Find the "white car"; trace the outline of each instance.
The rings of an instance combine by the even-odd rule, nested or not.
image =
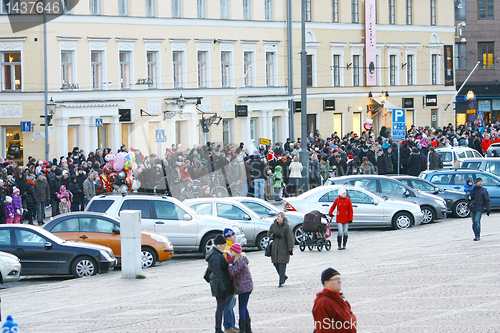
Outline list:
[[[266,217],[271,217],[274,219],[277,214],[283,210],[266,201],[259,198],[251,197],[233,197],[231,198],[240,202],[261,216]],[[286,215],[289,220],[289,224],[293,231],[296,239],[296,244],[299,244],[300,240],[303,236],[302,235],[302,226],[304,218],[305,213],[295,212],[286,212]]]
[[[483,156],[476,150],[469,147],[460,146],[456,147],[452,147],[436,148],[435,150],[441,157],[443,164],[443,169],[459,168],[458,160],[466,158],[483,158]],[[429,159],[431,154],[428,154],[427,161],[427,169],[430,165]]]
[[[306,192],[297,197],[287,198],[285,202],[285,209],[288,211],[295,211],[306,214],[314,210],[317,210],[324,214],[328,214],[330,209],[334,201],[338,196],[338,190],[344,187],[347,191],[347,195],[351,200],[353,207],[353,227],[367,227],[382,226],[391,227],[395,229],[405,229],[420,224],[423,216],[419,205],[409,202],[382,198],[360,187],[337,185],[332,185],[328,186],[321,186]]]
[[[4,252],[0,252],[0,283],[13,282],[20,280],[21,267],[21,263],[18,257],[14,255]]]

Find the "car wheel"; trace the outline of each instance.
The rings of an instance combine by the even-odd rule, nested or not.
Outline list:
[[[468,203],[464,200],[458,200],[454,206],[453,211],[455,216],[459,218],[463,218],[468,217],[470,213],[470,208],[469,210]]]
[[[200,250],[205,256],[206,254],[214,244],[215,237],[220,233],[213,232],[205,236],[202,241],[200,246]]]
[[[141,253],[141,262],[143,270],[145,268],[154,267],[156,263],[157,259],[156,258],[156,253],[152,250],[148,248],[142,248]]]
[[[91,276],[97,274],[97,268],[95,260],[87,256],[83,256],[85,257],[80,257],[75,260],[72,265],[72,272],[73,276],[78,277],[84,277]]]
[[[410,228],[413,223],[413,218],[411,214],[406,212],[398,212],[393,218],[393,228],[396,229],[405,229]]]
[[[301,244],[299,243],[303,240],[305,240],[305,234],[302,229],[302,224],[299,224],[294,228],[295,244]]]
[[[421,209],[423,216],[422,220],[422,224],[425,224],[430,223],[435,221],[435,213],[433,209],[427,206],[425,206],[421,208]]]
[[[265,249],[269,242],[269,237],[266,235],[268,234],[264,232],[259,235],[256,240],[256,247],[260,250],[265,250]]]

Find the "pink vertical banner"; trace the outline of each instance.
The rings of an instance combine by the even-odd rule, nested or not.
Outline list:
[[[365,0],[365,39],[366,79],[366,86],[377,86],[376,65],[376,0]]]

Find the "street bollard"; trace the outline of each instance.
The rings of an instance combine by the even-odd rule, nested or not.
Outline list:
[[[141,218],[141,211],[125,210],[120,212],[120,226],[121,244],[121,264],[122,278],[127,279],[135,279],[137,275],[142,275],[141,242],[142,231]]]
[[[2,326],[2,333],[20,333],[19,328],[17,323],[13,321],[13,319],[11,315],[9,315],[7,316],[7,320]]]

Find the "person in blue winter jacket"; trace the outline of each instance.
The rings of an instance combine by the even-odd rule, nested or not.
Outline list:
[[[466,195],[468,195],[472,193],[473,189],[474,188],[472,179],[468,178],[470,179],[467,179],[466,184],[464,186],[464,190]]]
[[[240,333],[252,333],[251,328],[251,324],[248,309],[247,307],[250,295],[253,290],[253,280],[248,265],[249,261],[242,249],[241,244],[235,243],[231,245],[229,250],[231,257],[228,256],[229,272],[234,284],[235,292],[238,296],[239,308],[239,323]]]

